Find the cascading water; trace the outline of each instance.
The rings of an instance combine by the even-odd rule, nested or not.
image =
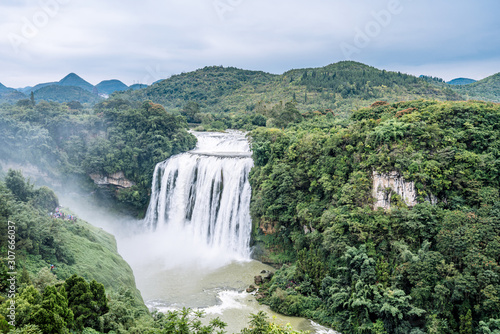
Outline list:
[[[174,235],[191,245],[236,258],[249,258],[250,254],[249,245],[251,229],[251,221],[249,211],[251,192],[248,176],[253,164],[248,143],[243,134],[239,132],[227,133],[194,133],[198,140],[197,147],[192,151],[174,156],[158,164],[155,169],[153,178],[151,199],[145,220],[146,225],[153,231],[167,231],[169,235]]]
[[[250,259],[249,243],[251,228],[249,205],[251,191],[248,180],[248,174],[253,164],[248,143],[243,134],[239,132],[223,133],[194,133],[199,140],[196,149],[173,157],[157,165],[154,173],[151,200],[144,223],[148,228],[141,224],[139,229],[124,228],[124,222],[117,223],[112,231],[117,236],[119,252],[131,266],[139,289],[148,307],[164,311],[189,307],[206,311],[208,319],[220,316],[223,321],[228,323],[227,333],[237,333],[248,324],[249,314],[261,311],[272,312],[266,307],[260,304],[250,295],[244,291],[253,282],[253,278],[263,270],[275,270],[271,267]],[[306,319],[277,316],[281,323],[291,322],[296,330],[309,330],[313,333],[335,333],[319,328]],[[89,209],[79,213],[82,217],[94,211]],[[98,220],[104,219],[97,214]]]

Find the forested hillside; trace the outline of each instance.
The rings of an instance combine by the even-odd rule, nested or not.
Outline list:
[[[495,74],[479,81],[465,85],[453,86],[453,90],[465,97],[466,99],[475,100],[482,100],[496,102],[500,102],[500,73]]]
[[[36,188],[18,171],[10,170],[6,176],[4,181],[0,181],[0,229],[6,232],[0,236],[2,260],[0,264],[0,330],[6,334],[10,328],[6,323],[11,321],[9,308],[11,304],[7,297],[10,286],[8,280],[12,271],[18,271],[15,311],[15,325],[20,331],[23,326],[27,330],[35,325],[44,333],[67,333],[67,328],[81,331],[85,327],[106,331],[131,328],[142,319],[152,321],[136,287],[132,270],[117,252],[116,242],[113,236],[73,216],[68,208],[61,208],[58,214],[64,210],[64,216],[56,215],[56,209],[59,205],[58,199],[52,190],[46,187]],[[7,245],[14,245],[11,255],[7,263]],[[41,333],[32,328],[30,333]],[[13,234],[7,232],[13,230]]]
[[[254,239],[262,259],[285,264],[261,290],[266,295],[262,301],[283,314],[309,317],[345,333],[491,333],[500,330],[500,205],[499,190],[500,174],[500,105],[486,102],[441,102],[421,100],[388,104],[382,102],[353,112],[349,119],[337,119],[330,114],[319,115],[283,130],[259,128],[250,133],[255,166],[251,173],[252,197],[251,211],[255,226]],[[374,208],[372,176],[374,171],[380,173],[396,172],[415,187],[417,204],[411,206],[392,189],[382,189],[391,200],[390,209]]]
[[[202,112],[250,112],[272,107],[280,102],[293,101],[297,103],[297,107],[300,112],[328,109],[335,109],[337,113],[347,113],[354,108],[363,106],[382,98],[392,102],[422,98],[445,100],[460,100],[460,96],[449,88],[437,87],[423,79],[401,73],[382,71],[366,65],[350,61],[345,61],[318,68],[313,68],[292,70],[280,75],[274,75],[262,72],[212,66],[192,72],[180,74],[154,84],[146,89],[130,92],[117,93],[115,96],[134,101],[148,99],[163,105],[168,109],[180,111],[190,102],[198,104]]]
[[[23,165],[31,164],[43,171],[49,178],[58,180],[56,184],[85,185],[91,187],[90,174],[106,176],[113,173],[122,172],[125,178],[134,184],[129,187],[110,192],[110,196],[117,197],[120,201],[137,210],[143,209],[147,204],[154,165],[170,156],[194,148],[196,138],[187,132],[187,124],[182,116],[177,116],[169,113],[161,106],[150,102],[134,105],[125,101],[116,100],[103,102],[92,109],[87,109],[77,102],[61,104],[50,102],[35,103],[29,100],[24,100],[14,106],[4,105],[0,110],[0,129],[3,134],[0,138],[0,162],[8,165],[11,162]]]

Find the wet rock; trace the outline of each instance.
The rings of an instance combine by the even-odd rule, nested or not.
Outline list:
[[[257,290],[257,289],[254,285],[250,285],[246,290],[247,293],[251,293]]]
[[[265,270],[263,270],[259,273],[264,274],[268,272],[269,271]]]
[[[272,272],[268,272],[266,276],[263,278],[264,282],[267,282],[271,280],[274,275],[274,273]]]
[[[254,278],[254,283],[257,285],[261,285],[263,282],[263,277],[260,275],[256,276]]]

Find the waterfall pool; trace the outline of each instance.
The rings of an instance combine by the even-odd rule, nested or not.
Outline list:
[[[288,317],[274,313],[266,306],[260,305],[252,294],[244,291],[263,270],[274,271],[271,267],[251,259],[249,243],[252,226],[249,209],[251,193],[248,176],[253,163],[248,142],[242,132],[231,131],[226,133],[194,133],[198,139],[197,147],[191,151],[171,157],[156,166],[153,179],[150,204],[145,219],[139,222],[121,217],[112,217],[101,209],[85,207],[82,201],[66,199],[64,205],[71,207],[80,217],[97,226],[105,229],[116,236],[119,252],[133,269],[137,285],[148,307],[164,312],[185,307],[206,311],[206,322],[217,316],[227,323],[226,333],[238,333],[248,325],[250,314],[264,311],[278,323],[290,323],[295,330],[308,330],[312,333],[337,333],[303,318]]]

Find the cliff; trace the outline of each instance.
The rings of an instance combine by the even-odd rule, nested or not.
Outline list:
[[[121,188],[129,188],[135,185],[135,183],[125,178],[123,171],[118,172],[107,175],[100,174],[98,173],[94,173],[89,175],[92,180],[93,180],[95,184],[100,185],[112,185]]]
[[[394,171],[384,174],[373,171],[373,196],[376,200],[374,207],[375,209],[381,207],[385,210],[390,209],[391,205],[391,197],[393,193],[395,193],[400,196],[407,206],[413,206],[417,204],[416,197],[418,196],[413,182],[406,182],[402,176],[398,172]]]

